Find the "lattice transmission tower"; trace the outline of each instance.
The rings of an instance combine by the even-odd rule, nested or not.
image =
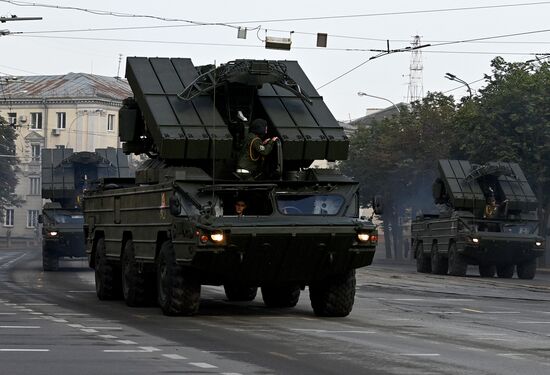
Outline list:
[[[420,49],[414,49],[421,45],[421,38],[419,35],[415,35],[411,44],[413,49],[411,54],[409,79],[408,90],[406,100],[409,103],[418,100],[422,99],[424,95],[423,90],[423,72],[422,53]]]

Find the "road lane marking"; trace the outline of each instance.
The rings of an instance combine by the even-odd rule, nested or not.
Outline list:
[[[147,346],[145,347],[138,347],[141,349],[147,352],[154,352],[161,351],[161,349],[155,347],[151,347]]]
[[[69,327],[74,328],[86,328],[83,325],[79,324],[68,324]]]
[[[138,345],[136,344],[138,343],[131,340],[115,340],[118,342],[125,345]]]
[[[405,356],[424,357],[436,357],[441,355],[437,353],[400,353],[397,355]]]
[[[42,349],[24,348],[0,348],[0,352],[48,352],[51,350],[47,349]]]
[[[89,316],[89,314],[81,313],[52,313],[53,315],[60,316]]]
[[[188,358],[177,354],[163,354],[163,356],[170,359],[179,360],[185,360]]]
[[[463,311],[478,313],[484,313],[483,311],[472,309],[466,308],[462,308]]]
[[[516,323],[521,324],[550,324],[550,321],[519,321]]]
[[[103,350],[103,352],[108,353],[144,353],[146,352],[140,349],[123,349],[117,350],[119,349],[114,349],[112,350]]]
[[[425,301],[425,299],[421,298],[399,298],[395,299],[392,300],[396,301]]]
[[[354,330],[334,330],[314,329],[289,329],[292,331],[308,332],[317,333],[353,333],[370,334],[377,333],[374,331]]]
[[[86,327],[90,329],[101,330],[122,330],[122,327],[118,327],[100,326],[97,327],[95,326],[91,327]]]
[[[201,362],[191,362],[188,364],[201,368],[206,368],[204,369],[210,368],[210,369],[214,368],[218,368],[218,367],[207,363]]]
[[[440,298],[437,300],[442,301],[460,302],[472,302],[476,300],[470,299],[465,299],[455,298],[457,299],[451,298]]]
[[[462,312],[456,311],[428,311],[429,314],[459,314]]]
[[[98,331],[94,329],[87,328],[86,328],[79,329],[83,332],[90,333],[97,333]]]
[[[0,315],[15,315],[18,313],[12,312],[0,312]]]
[[[2,325],[4,326],[0,326],[0,329],[38,329],[41,327],[39,326],[12,326]]]

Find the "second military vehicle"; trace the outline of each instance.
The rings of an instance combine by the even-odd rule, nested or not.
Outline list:
[[[544,239],[538,235],[537,200],[527,181],[523,172],[517,163],[493,162],[483,165],[472,164],[463,160],[439,160],[440,176],[433,185],[434,202],[442,208],[440,214],[420,215],[411,223],[412,244],[418,272],[462,276],[466,275],[468,264],[478,265],[481,277],[492,277],[496,274],[502,278],[512,278],[515,268],[520,279],[533,279],[536,272],[536,258],[544,254]]]
[[[128,157],[119,149],[112,148],[98,149],[93,152],[73,152],[73,149],[64,148],[42,149],[42,198],[50,200],[44,204],[39,220],[42,224],[43,270],[48,271],[56,271],[59,266],[59,258],[66,257],[77,258],[86,256],[83,227],[84,222],[81,204],[83,191],[100,178],[110,176],[129,177]]]
[[[292,307],[297,304],[301,290],[308,286],[314,313],[325,316],[347,316],[353,308],[355,291],[355,269],[371,264],[377,241],[377,231],[372,221],[359,218],[358,184],[334,170],[308,168],[315,159],[338,160],[347,158],[349,140],[296,61],[237,60],[218,66],[194,66],[188,58],[156,58],[134,57],[127,60],[126,75],[134,94],[120,111],[120,136],[125,152],[144,153],[151,157],[136,173],[135,179],[104,179],[98,189],[88,192],[85,197],[85,229],[90,266],[95,269],[96,292],[100,300],[122,297],[130,307],[158,302],[165,315],[190,315],[198,313],[201,285],[223,285],[227,300],[252,301],[260,286],[264,303],[270,307]],[[263,158],[244,145],[249,125],[257,119],[267,125],[267,139],[279,138],[280,142]],[[258,166],[262,176],[244,176],[237,164],[243,149]]]

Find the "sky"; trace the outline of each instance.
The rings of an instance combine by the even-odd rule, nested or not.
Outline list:
[[[498,55],[509,61],[523,61],[534,59],[537,54],[550,54],[550,1],[489,0],[428,0],[412,2],[403,0],[371,1],[346,0],[332,1],[288,0],[268,1],[238,0],[232,1],[212,0],[208,1],[126,0],[42,0],[30,1],[0,0],[0,17],[43,17],[34,21],[11,21],[0,24],[0,44],[3,52],[0,62],[0,76],[57,75],[73,72],[90,73],[107,76],[123,76],[126,56],[169,57],[188,57],[195,65],[218,64],[241,58],[291,60],[298,61],[337,119],[347,121],[364,116],[369,108],[383,108],[407,100],[412,59],[417,60],[416,89],[424,93],[440,91],[458,98],[467,95],[466,86],[443,77],[448,72],[469,83],[474,92],[484,85],[483,75],[491,73],[490,61]],[[266,36],[292,39],[291,51],[265,49],[264,42]],[[397,52],[374,58],[389,45],[390,50],[399,50],[410,47],[415,35],[420,36],[420,45],[428,45],[414,53],[410,51]],[[316,47],[317,33],[328,33],[327,48]],[[247,39],[237,39],[238,26],[247,29]],[[359,91],[382,98],[358,96]],[[443,42],[468,42],[439,45]]]

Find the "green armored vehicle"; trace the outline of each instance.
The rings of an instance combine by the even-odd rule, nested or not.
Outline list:
[[[59,266],[59,258],[66,257],[75,258],[86,257],[83,227],[84,222],[81,204],[83,190],[99,178],[110,176],[116,176],[125,177],[129,176],[128,157],[119,149],[112,148],[98,149],[93,152],[75,152],[71,149],[42,149],[42,197],[51,201],[44,204],[39,220],[42,224],[43,271],[56,271]]]
[[[516,267],[518,277],[522,279],[533,279],[536,272],[536,258],[544,254],[543,238],[538,235],[537,200],[518,163],[492,162],[485,165],[477,165],[461,160],[439,160],[439,176],[433,186],[434,202],[442,207],[440,214],[426,215],[419,215],[412,223],[411,233],[414,252],[418,272],[465,276],[468,264],[478,265],[481,277],[492,277],[496,274],[502,278],[511,278]]]
[[[338,160],[347,158],[348,139],[296,61],[236,60],[220,66],[194,66],[188,58],[154,58],[134,57],[127,60],[126,75],[134,94],[120,111],[120,136],[125,152],[148,155],[149,159],[137,170],[135,179],[104,179],[98,188],[85,194],[85,232],[90,266],[94,268],[97,294],[101,300],[123,297],[130,307],[158,303],[165,315],[190,315],[198,313],[201,285],[223,286],[229,301],[252,301],[260,286],[264,303],[270,307],[294,307],[302,290],[308,285],[314,313],[325,316],[347,316],[352,309],[355,292],[355,269],[371,264],[377,241],[377,231],[372,221],[359,218],[358,184],[334,170],[308,168],[315,159]],[[267,132],[255,147],[265,153],[256,155],[247,144],[252,125],[261,123]],[[238,163],[244,152],[258,165],[258,170],[251,173]],[[267,154],[268,142],[272,152]]]

